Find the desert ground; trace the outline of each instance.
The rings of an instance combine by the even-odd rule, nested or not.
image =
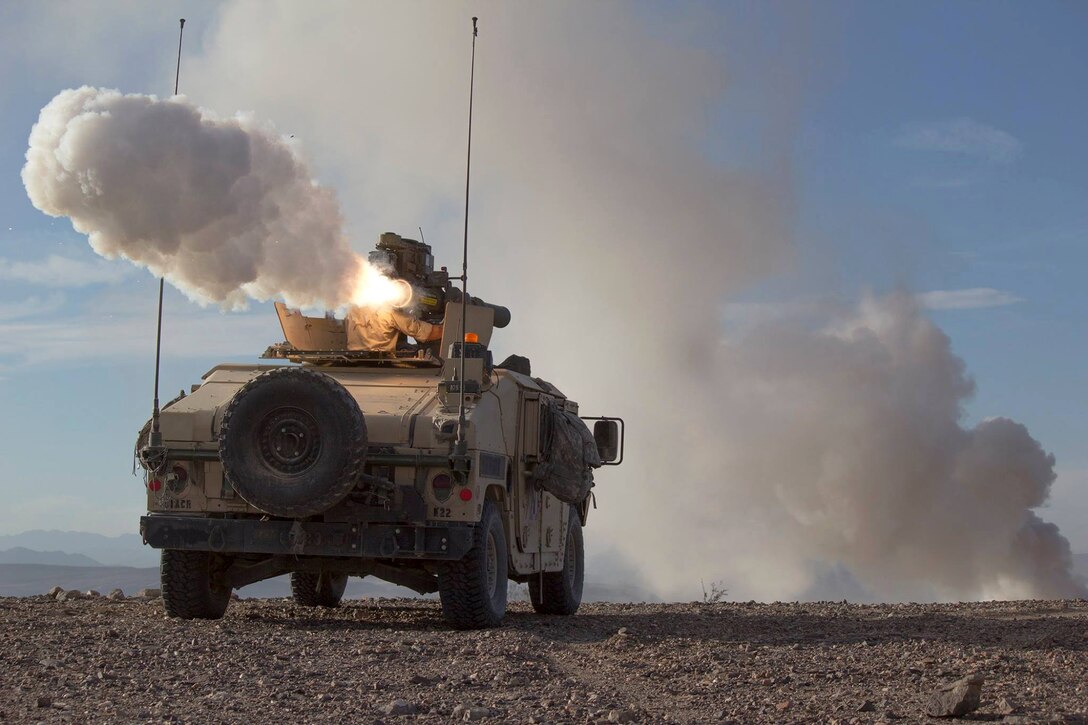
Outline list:
[[[478,720],[501,722],[774,722],[940,722],[925,712],[936,687],[975,673],[983,677],[980,707],[962,719],[1011,722],[1088,722],[1088,601],[1048,601],[937,605],[814,603],[589,604],[574,618],[536,616],[525,602],[513,603],[504,627],[490,631],[457,632],[444,625],[437,601],[417,599],[348,600],[336,609],[306,609],[283,599],[235,601],[221,621],[180,621],[168,619],[153,591],[147,597],[57,599],[47,596],[0,599],[0,719],[15,722],[376,722]]]

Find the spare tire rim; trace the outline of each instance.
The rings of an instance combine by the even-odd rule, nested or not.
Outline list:
[[[321,449],[321,441],[317,422],[312,415],[302,409],[291,407],[281,407],[270,412],[262,419],[256,428],[258,441],[263,462],[275,471],[285,474],[298,474],[312,466],[317,459]]]

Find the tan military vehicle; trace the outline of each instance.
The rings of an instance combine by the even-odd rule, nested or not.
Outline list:
[[[506,611],[508,580],[527,583],[536,612],[569,615],[580,607],[584,573],[583,528],[589,512],[594,467],[622,461],[622,420],[594,417],[592,432],[578,415],[578,406],[551,384],[531,375],[528,359],[515,356],[495,365],[488,347],[494,328],[510,323],[508,310],[470,298],[463,306],[444,269],[434,272],[429,246],[386,233],[377,249],[414,288],[421,315],[445,323],[442,343],[382,353],[346,350],[344,321],[309,317],[276,305],[286,341],[265,351],[276,364],[216,366],[187,394],[163,406],[160,419],[161,443],[151,446],[146,425],[137,446],[147,488],[148,515],[140,519],[144,542],[161,550],[161,585],[167,613],[185,619],[222,617],[234,588],[289,572],[294,599],[301,605],[336,607],[350,576],[371,576],[425,593],[439,592],[445,618],[457,628],[498,626]],[[458,424],[464,395],[464,429]],[[462,308],[467,335],[461,340]]]

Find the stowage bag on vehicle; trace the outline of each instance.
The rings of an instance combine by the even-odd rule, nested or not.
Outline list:
[[[578,504],[585,500],[593,486],[593,469],[602,465],[593,435],[586,425],[578,416],[563,409],[558,405],[548,404],[542,417],[543,435],[542,456],[531,477],[544,489],[565,503]]]

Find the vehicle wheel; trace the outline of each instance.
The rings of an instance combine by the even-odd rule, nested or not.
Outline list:
[[[564,565],[563,570],[556,572],[545,572],[541,575],[533,575],[528,582],[531,602],[536,612],[541,614],[572,615],[576,613],[581,603],[584,579],[584,540],[579,514],[571,508],[569,518]]]
[[[308,368],[278,368],[257,376],[236,393],[225,410],[219,432],[220,454],[225,474],[241,498],[264,512],[274,515],[295,518],[310,516],[327,510],[339,502],[353,489],[362,474],[367,445],[367,433],[364,417],[355,401],[343,386],[325,374]]]
[[[292,572],[290,576],[291,589],[293,597],[296,603],[303,606],[318,607],[336,607],[341,600],[345,591],[348,579],[348,575],[344,573],[324,572],[319,573],[311,572]]]
[[[443,613],[446,620],[458,629],[477,629],[498,626],[504,617],[507,604],[508,554],[503,527],[496,505],[491,501],[485,501],[481,520],[475,528],[473,546],[462,560],[443,563],[439,570],[438,584]]]
[[[163,600],[168,616],[184,619],[220,619],[224,614],[230,601],[231,589],[217,584],[213,579],[212,554],[208,552],[163,549],[161,553],[160,568],[160,577]]]

